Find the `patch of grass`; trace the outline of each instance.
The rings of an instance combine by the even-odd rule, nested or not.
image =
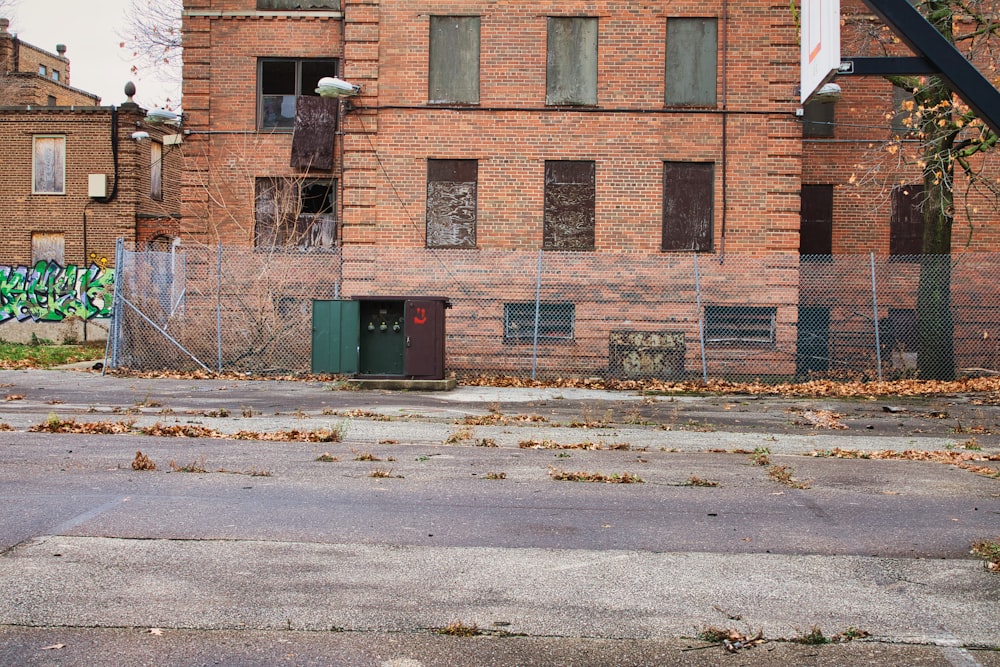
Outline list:
[[[135,457],[131,465],[133,470],[142,471],[156,471],[156,464],[148,456],[137,450]]]
[[[318,456],[314,461],[321,462],[335,462],[339,461],[339,458],[330,454],[329,452],[325,452]]]
[[[580,471],[578,472],[571,472],[558,469],[553,467],[549,467],[548,474],[553,480],[560,481],[587,482],[625,484],[644,483],[643,479],[633,473],[625,472],[606,475],[601,473]]]
[[[799,481],[794,479],[793,475],[794,471],[791,467],[782,465],[773,465],[768,468],[768,476],[772,479],[790,488],[799,489],[808,489],[811,485],[811,481]]]
[[[460,621],[454,621],[445,626],[434,631],[438,634],[452,636],[465,637],[478,636],[483,634],[476,624],[467,625]]]
[[[1000,572],[1000,539],[989,541],[980,541],[973,544],[971,548],[971,553],[984,561],[985,567],[992,572]]]
[[[798,643],[808,645],[821,645],[830,643],[833,641],[824,635],[821,629],[818,625],[813,625],[811,629],[806,633],[801,634],[789,640],[794,643]]]
[[[682,486],[703,487],[716,487],[720,486],[720,482],[703,479],[693,475]]]
[[[83,361],[95,361],[104,359],[105,345],[102,341],[100,344],[72,345],[59,345],[45,344],[42,339],[34,338],[35,344],[22,344],[6,342],[0,342],[0,368],[13,369],[40,368],[50,368],[56,366]]]

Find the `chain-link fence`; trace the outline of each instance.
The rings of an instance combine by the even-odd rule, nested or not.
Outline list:
[[[248,248],[180,246],[172,253],[119,251],[110,365],[142,369],[206,369],[212,371],[309,372],[316,366],[314,301],[375,298],[388,307],[356,326],[388,331],[401,320],[392,304],[415,297],[447,298],[445,370],[457,376],[500,375],[539,378],[784,380],[811,377],[870,379],[981,374],[1000,369],[1000,310],[997,305],[999,259],[994,255],[965,254],[941,257],[801,256],[790,254],[743,256],[471,250],[353,247],[307,254],[262,252]],[[378,322],[380,312],[395,320]]]

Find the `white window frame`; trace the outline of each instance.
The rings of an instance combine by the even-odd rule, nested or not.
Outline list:
[[[35,135],[33,139],[32,164],[32,194],[55,195],[66,195],[66,135]],[[56,189],[50,190],[39,189],[39,168],[41,164],[39,146],[39,141],[54,141],[53,146],[55,147],[52,166],[53,174],[53,184]]]

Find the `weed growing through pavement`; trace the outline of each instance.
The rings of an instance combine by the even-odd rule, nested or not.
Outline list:
[[[493,448],[497,448],[498,446],[494,438],[480,438],[475,442],[475,446],[480,447]]]
[[[205,473],[209,472],[206,467],[206,458],[203,456],[191,463],[181,467],[172,460],[169,463],[170,470],[174,472],[197,473]]]
[[[207,417],[218,418],[228,418],[231,414],[230,410],[223,408],[207,411],[203,414]]]
[[[471,428],[460,428],[453,432],[445,439],[444,444],[450,445],[457,444],[473,439],[473,433]]]
[[[404,477],[401,475],[394,475],[391,468],[384,468],[380,467],[375,469],[370,472],[369,476],[373,478],[398,478],[402,479]]]
[[[382,459],[373,454],[369,452],[359,452],[355,450],[351,450],[355,455],[352,461],[367,461],[372,462],[381,461]]]
[[[609,475],[593,472],[569,472],[549,466],[548,473],[553,480],[560,481],[587,482],[625,484],[644,483],[643,479],[636,475],[628,472],[616,473]]]
[[[152,471],[156,470],[156,464],[148,456],[137,450],[135,457],[132,463],[132,469],[140,471]]]
[[[773,465],[768,468],[768,476],[772,479],[790,488],[799,489],[808,489],[811,485],[810,481],[803,482],[794,479],[793,476],[794,471],[791,467],[782,465]]]
[[[330,454],[329,452],[325,452],[314,459],[318,462],[335,462],[339,461],[339,458]]]
[[[720,486],[720,482],[705,479],[692,475],[682,486],[703,487],[716,487]]]
[[[488,472],[484,478],[488,480],[503,480],[507,477],[505,472]]]
[[[756,447],[751,456],[751,462],[755,465],[762,466],[766,466],[770,465],[770,449],[766,447]]]
[[[454,621],[445,626],[435,630],[436,634],[463,637],[477,636],[483,634],[476,624],[467,625],[460,621]]]
[[[252,406],[241,406],[241,413],[244,418],[251,418],[255,415]]]
[[[1000,539],[996,540],[975,542],[972,546],[971,553],[984,561],[985,567],[992,572],[1000,572]]]

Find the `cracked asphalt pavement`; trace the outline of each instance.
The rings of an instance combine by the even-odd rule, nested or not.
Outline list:
[[[0,664],[77,665],[108,664],[481,665],[772,665],[1000,665],[1000,579],[969,553],[974,541],[1000,539],[1000,477],[1000,404],[990,395],[839,399],[750,396],[670,396],[577,389],[463,387],[444,393],[350,391],[317,381],[147,378],[66,371],[0,371],[0,593]],[[765,636],[767,643],[731,652],[698,636],[711,628]],[[837,450],[945,453],[952,461],[831,458]],[[35,432],[32,426],[67,422],[120,425],[121,434]],[[865,634],[851,642],[802,644],[817,629],[825,637]],[[615,481],[639,477],[641,484],[558,481],[559,473]],[[477,631],[471,638],[440,634],[448,625]],[[245,439],[280,433],[299,433],[299,440]],[[156,470],[132,469],[139,451]],[[175,437],[142,435],[154,425]]]

